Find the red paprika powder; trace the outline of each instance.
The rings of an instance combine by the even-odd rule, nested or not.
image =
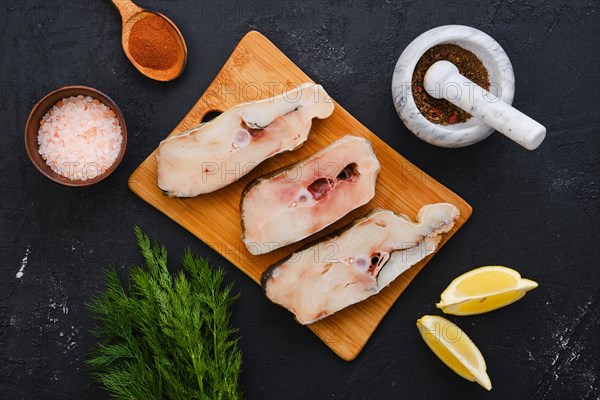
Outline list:
[[[132,27],[129,38],[129,51],[133,59],[143,67],[160,70],[164,70],[171,67],[183,56],[177,33],[171,25],[158,15],[151,14],[135,22]]]

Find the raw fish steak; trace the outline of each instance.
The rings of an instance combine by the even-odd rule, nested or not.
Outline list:
[[[369,202],[375,196],[375,187],[380,165],[368,140],[360,137],[347,135],[308,158],[267,175],[256,179],[247,186],[242,195],[241,207],[242,229],[242,238],[248,250],[255,255],[262,254],[303,239],[333,223],[351,211]]]
[[[453,205],[446,202],[423,206],[418,214],[416,223],[404,216],[388,210],[376,209],[363,218],[352,223],[337,235],[320,241],[269,267],[262,275],[261,282],[267,296],[272,301],[290,310],[301,324],[310,324],[378,293],[406,270],[436,250],[442,234],[450,230],[459,216],[459,210]]]
[[[166,195],[178,197],[191,197],[217,190],[239,179],[263,161],[281,152],[294,150],[303,144],[308,138],[313,118],[323,119],[329,117],[334,109],[334,103],[320,85],[306,83],[290,91],[271,98],[236,105],[209,122],[200,125],[188,131],[170,137],[161,142],[157,151],[158,171],[157,185]]]

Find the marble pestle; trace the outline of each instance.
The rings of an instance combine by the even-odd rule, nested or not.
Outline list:
[[[496,130],[527,149],[532,150],[536,149],[545,138],[546,131],[545,127],[460,74],[457,67],[449,61],[438,61],[431,66],[424,77],[424,88],[428,94],[436,98],[443,98],[472,115]]]

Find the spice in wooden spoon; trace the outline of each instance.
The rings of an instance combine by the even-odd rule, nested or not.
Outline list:
[[[181,33],[172,21],[160,13],[146,11],[129,0],[111,0],[118,9],[122,17],[122,40],[123,48],[127,57],[140,72],[150,78],[161,81],[169,81],[178,77],[182,72],[185,66],[187,58],[187,48]]]
[[[139,20],[132,26],[129,38],[129,51],[134,60],[144,67],[160,70],[165,70],[173,66],[177,61],[181,53],[176,31],[158,15],[151,14]]]

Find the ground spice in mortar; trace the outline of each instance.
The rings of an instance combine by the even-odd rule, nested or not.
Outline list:
[[[159,16],[151,14],[141,19],[134,24],[131,30],[129,38],[129,50],[132,57],[139,64],[147,68],[162,70],[172,67],[182,56],[177,33],[174,28]]]
[[[446,60],[453,63],[458,69],[461,74],[488,91],[490,85],[488,73],[483,64],[475,54],[455,44],[442,44],[433,47],[423,54],[415,68],[412,79],[412,92],[415,103],[422,115],[431,122],[443,125],[447,125],[465,122],[472,116],[468,113],[444,99],[437,99],[427,94],[423,87],[424,76],[431,65],[440,60]],[[466,94],[469,88],[464,88]]]

